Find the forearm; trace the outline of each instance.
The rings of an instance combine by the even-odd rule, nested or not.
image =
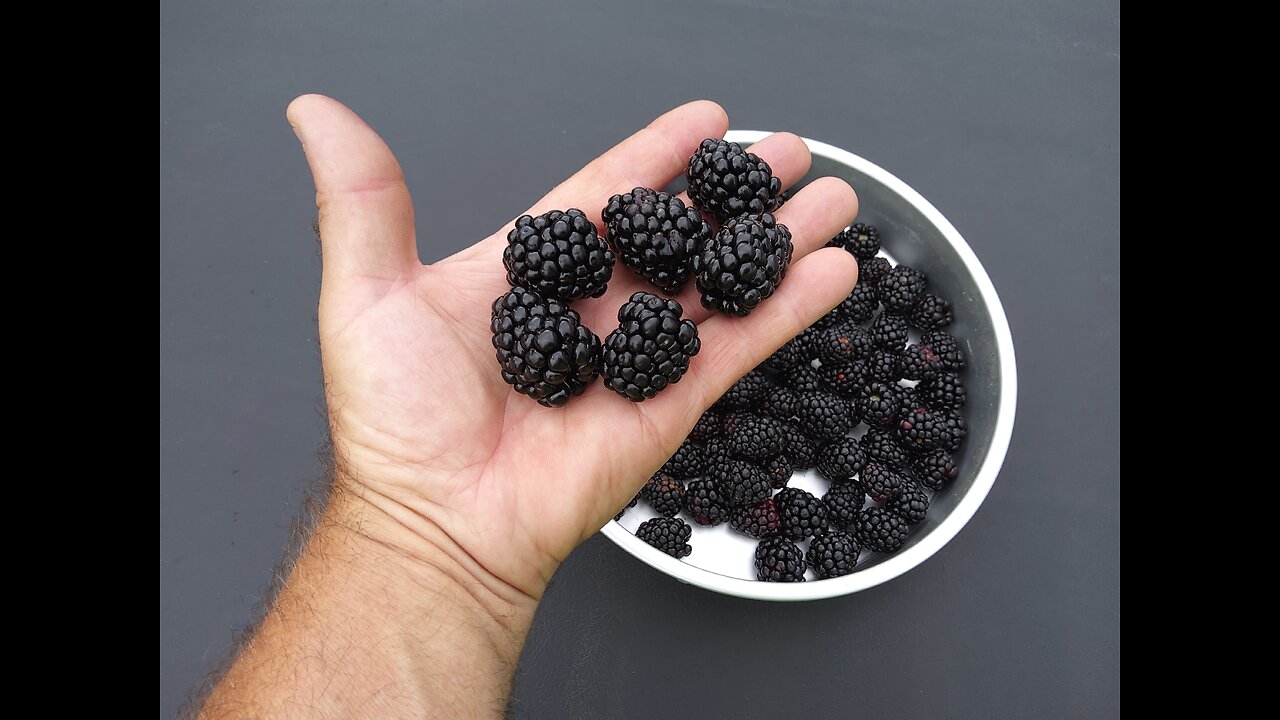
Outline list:
[[[408,531],[373,504],[343,492],[334,497],[268,615],[202,709],[202,718],[263,717],[500,717],[504,711],[512,674],[536,604],[532,599],[495,593],[434,544]]]

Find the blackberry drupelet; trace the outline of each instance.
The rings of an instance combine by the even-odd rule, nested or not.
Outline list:
[[[689,161],[686,174],[690,199],[697,208],[722,223],[729,219],[745,214],[756,214],[773,212],[782,204],[781,181],[774,176],[768,163],[744,149],[738,143],[709,138],[702,142]]]
[[[781,522],[779,514],[772,497],[752,505],[743,505],[731,511],[730,525],[739,532],[758,539],[762,539],[778,536],[780,532]]]
[[[820,441],[831,441],[844,436],[857,425],[858,420],[850,402],[826,393],[804,393],[799,396],[797,418],[799,426],[809,438]]]
[[[899,385],[875,381],[865,384],[860,394],[858,402],[859,415],[862,421],[870,427],[882,427],[892,425],[898,416],[900,407],[900,397],[898,391]]]
[[[769,478],[763,469],[747,461],[734,459],[728,459],[710,468],[707,476],[714,481],[721,496],[733,507],[757,503],[769,497],[772,489]]]
[[[957,373],[948,371],[936,374],[917,388],[922,401],[930,407],[937,408],[959,409],[964,406],[967,399],[967,391],[962,379]]]
[[[910,525],[914,525],[924,520],[930,505],[929,496],[915,483],[907,482],[902,491],[898,496],[887,501],[885,507],[896,513]]]
[[[686,207],[682,200],[668,193],[637,186],[632,192],[612,196],[602,213],[607,239],[619,259],[632,271],[669,295],[678,291],[692,273],[692,258],[712,235],[711,227],[694,207]]]
[[[661,471],[650,478],[640,492],[648,504],[659,514],[666,517],[673,517],[683,508],[686,491],[686,486],[678,479]]]
[[[627,510],[635,506],[638,502],[642,494],[638,493],[629,501],[629,503],[622,508],[613,518],[616,522],[623,517]]]
[[[957,340],[949,334],[943,331],[932,331],[922,334],[919,343],[922,347],[928,348],[942,363],[947,370],[960,370],[966,366],[966,358]]]
[[[854,535],[847,532],[837,530],[816,538],[812,542],[806,554],[807,562],[821,580],[847,575],[854,571],[861,549]]]
[[[850,437],[845,437],[827,444],[819,450],[816,466],[817,470],[824,478],[833,483],[846,483],[852,481],[862,469],[866,462],[866,457],[857,439]]]
[[[774,500],[781,518],[781,535],[796,542],[812,536],[825,534],[827,521],[826,508],[820,499],[802,489],[788,487],[775,494]]]
[[[950,303],[936,294],[926,292],[916,302],[907,315],[907,319],[911,326],[924,331],[935,330],[949,326],[954,321]]]
[[[721,419],[717,412],[709,409],[702,414],[688,435],[688,439],[704,443],[720,435],[720,429]]]
[[[865,365],[861,362],[856,360],[825,363],[816,370],[822,383],[822,389],[839,397],[850,400],[855,400],[866,381],[866,374]]]
[[[690,359],[701,350],[696,326],[691,320],[681,320],[683,310],[679,303],[647,292],[636,292],[618,311],[619,327],[606,337],[601,354],[601,370],[607,387],[636,403],[651,398],[669,385],[678,382],[688,368]]]
[[[783,423],[783,434],[784,442],[783,453],[796,469],[806,469],[812,467],[816,460],[817,449],[813,441],[797,426],[791,423]]]
[[[879,299],[886,309],[895,313],[907,313],[926,290],[926,279],[923,273],[906,265],[898,265],[887,272],[877,285]]]
[[[893,428],[871,428],[862,437],[859,442],[868,462],[873,462],[892,469],[899,469],[905,466],[909,459],[908,454],[899,443]]]
[[[899,356],[901,376],[908,380],[924,380],[943,370],[942,361],[927,347],[917,344],[912,344],[907,346]]]
[[[606,242],[598,236],[594,225],[580,209],[570,209],[566,211],[553,210],[535,217],[527,215],[521,216],[507,236],[508,245],[502,254],[509,284],[516,287],[526,287],[546,297],[567,301],[603,295],[611,278],[614,256]]]
[[[873,506],[864,509],[859,515],[857,534],[859,542],[863,548],[876,552],[892,553],[900,549],[908,534],[909,526],[898,514],[886,508]]]
[[[773,215],[766,213],[761,215],[745,215],[726,222],[715,236],[706,243],[694,259],[694,268],[702,303],[705,307],[737,316],[746,316],[764,300],[771,296],[783,280],[793,252],[791,233],[785,225],[777,224]]]
[[[789,388],[782,386],[775,386],[767,390],[761,399],[758,408],[759,412],[767,416],[785,420],[795,415],[797,406],[797,394]]]
[[[866,499],[865,491],[858,481],[832,485],[823,498],[829,524],[838,529],[848,531],[856,531],[858,517]]]
[[[868,357],[874,348],[873,338],[867,330],[852,322],[845,322],[826,329],[818,333],[814,340],[814,349],[822,363],[840,363]]]
[[[725,448],[730,456],[750,460],[758,460],[780,454],[783,448],[783,430],[780,420],[745,412],[728,414],[725,418],[723,427],[724,433],[723,439]]]
[[[687,556],[693,551],[687,541],[691,537],[692,528],[680,518],[659,517],[648,520],[642,523],[635,533],[637,537],[653,547],[677,559]]]
[[[858,283],[867,285],[873,287],[879,284],[892,268],[893,266],[886,258],[877,256],[866,260],[858,260],[859,272]]]
[[[709,479],[692,480],[687,486],[685,496],[685,508],[694,522],[703,526],[712,526],[720,524],[728,519],[730,510],[728,501],[720,494],[714,481]]]
[[[869,329],[870,340],[877,347],[899,353],[907,343],[909,335],[909,328],[907,322],[902,316],[888,312],[881,312],[873,321]]]
[[[944,486],[958,477],[958,467],[953,457],[944,450],[939,449],[915,455],[910,462],[910,467],[916,479],[925,487],[935,491],[941,490]]]
[[[781,537],[773,537],[760,542],[755,551],[755,563],[757,580],[765,582],[803,582],[806,566],[804,554],[795,544]]]
[[[762,461],[761,466],[769,479],[771,488],[776,490],[785,487],[793,474],[794,466],[784,453]]]
[[[893,350],[877,349],[865,363],[866,374],[869,381],[878,381],[888,384],[896,384],[901,377],[902,369],[901,357],[899,353]]]
[[[953,454],[958,449],[967,432],[967,426],[962,416],[956,410],[942,409],[931,409],[922,405],[900,419],[897,432],[899,443],[914,452],[927,452],[940,449]]]
[[[703,448],[686,439],[660,469],[660,472],[682,480],[686,480],[701,476],[706,472],[708,460]]]
[[[907,481],[897,472],[884,465],[874,462],[868,462],[862,470],[859,480],[861,487],[874,502],[880,503],[899,496],[907,485]]]
[[[811,365],[805,364],[795,369],[785,378],[786,386],[793,390],[797,395],[822,391],[825,387],[825,383],[818,370]],[[797,404],[797,413],[800,408]]]
[[[716,409],[727,410],[740,410],[753,408],[770,386],[769,378],[761,371],[753,369],[738,380],[723,394],[715,404]]]
[[[859,322],[869,321],[874,315],[879,307],[878,295],[874,286],[864,283],[860,277],[851,294],[840,305],[841,310],[848,319]]]
[[[856,257],[860,261],[868,260],[876,256],[881,248],[879,230],[870,224],[857,223],[844,230],[827,243],[828,246],[840,247]]]
[[[549,407],[563,406],[571,396],[580,394],[597,377],[601,353],[600,340],[581,323],[578,314],[558,299],[546,299],[524,287],[514,287],[493,302],[491,321],[492,341],[504,381],[512,385],[516,391],[526,395]]]

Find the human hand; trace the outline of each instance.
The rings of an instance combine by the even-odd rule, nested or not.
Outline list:
[[[500,377],[489,330],[491,303],[508,288],[501,258],[510,224],[460,253],[428,266],[418,260],[412,203],[397,162],[383,141],[348,108],[322,96],[304,96],[292,102],[287,115],[305,149],[316,184],[323,258],[319,327],[327,402],[337,470],[335,486],[360,518],[360,531],[408,555],[421,556],[508,599],[538,599],[559,563],[624,505],[680,443],[703,411],[733,382],[846,296],[856,280],[856,264],[846,251],[820,248],[857,215],[857,197],[843,180],[823,177],[796,194],[775,216],[792,231],[794,262],[776,294],[745,319],[713,314],[701,306],[692,281],[677,298],[698,327],[703,348],[682,380],[649,401],[633,404],[597,383],[563,408],[549,409],[513,391]],[[597,223],[609,196],[640,186],[661,188],[680,174],[702,138],[722,136],[729,123],[722,108],[702,100],[674,109],[588,165],[536,203],[528,214],[578,207]],[[602,338],[617,325],[616,311],[635,290],[655,290],[618,262],[605,296],[573,303],[584,323]],[[788,187],[808,171],[811,156],[797,136],[779,133],[751,147]]]

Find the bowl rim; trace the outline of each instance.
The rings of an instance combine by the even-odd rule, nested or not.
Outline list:
[[[976,255],[955,227],[925,198],[896,176],[865,158],[832,145],[808,138],[802,138],[812,154],[848,165],[884,184],[923,214],[944,236],[954,248],[974,280],[991,316],[1000,366],[1001,390],[995,428],[990,446],[972,485],[946,519],[913,546],[865,570],[837,578],[801,583],[769,583],[729,577],[682,562],[646,544],[617,522],[612,520],[602,528],[603,534],[626,551],[650,566],[683,582],[728,595],[752,599],[778,601],[804,601],[842,596],[880,585],[914,568],[936,553],[966,525],[986,498],[1000,470],[1010,443],[1016,409],[1017,377],[1013,342],[1004,309],[990,278]],[[731,130],[724,135],[726,140],[753,144],[772,133],[762,131]]]

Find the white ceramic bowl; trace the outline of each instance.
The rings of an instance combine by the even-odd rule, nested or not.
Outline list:
[[[1012,338],[1000,300],[986,272],[962,236],[933,205],[891,173],[861,157],[827,144],[805,139],[814,159],[808,179],[829,175],[844,178],[857,190],[860,200],[859,220],[879,227],[885,252],[896,262],[905,262],[926,272],[931,288],[952,302],[956,321],[950,329],[965,349],[969,364],[963,373],[970,396],[964,411],[970,433],[957,457],[961,475],[945,489],[934,494],[927,518],[913,529],[903,549],[892,555],[863,553],[856,572],[839,578],[807,581],[802,583],[767,583],[754,581],[753,551],[756,541],[729,530],[727,523],[714,528],[693,527],[693,555],[678,561],[634,537],[635,526],[652,515],[642,503],[617,522],[610,522],[601,532],[628,552],[658,570],[684,582],[729,595],[766,600],[793,601],[841,596],[879,585],[916,567],[953,538],[974,514],[991,489],[1006,454],[1014,421],[1017,384]],[[795,474],[790,484],[821,495],[827,485],[812,470]],[[730,131],[725,138],[748,146],[766,136],[768,132]]]

